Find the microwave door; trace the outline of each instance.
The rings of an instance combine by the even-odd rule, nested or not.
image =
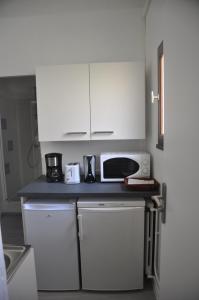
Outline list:
[[[103,171],[104,179],[106,180],[110,179],[110,181],[123,181],[124,178],[130,175],[135,174],[138,172],[139,168],[140,168],[138,163],[134,160],[129,158],[123,157],[118,157],[114,158],[111,158],[106,160],[103,164]]]

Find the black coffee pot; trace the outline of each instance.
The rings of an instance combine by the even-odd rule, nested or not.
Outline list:
[[[63,181],[64,175],[63,177],[62,168],[62,154],[60,153],[49,153],[45,155],[46,169],[46,176],[47,182],[59,182]]]

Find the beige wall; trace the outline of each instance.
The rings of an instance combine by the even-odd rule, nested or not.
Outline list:
[[[93,154],[97,155],[96,170],[99,174],[99,156],[101,152],[128,151],[142,151],[146,149],[146,144],[144,140],[138,140],[130,141],[132,140],[127,141],[97,141],[65,142],[57,142],[41,143],[42,156],[43,174],[46,171],[44,155],[49,152],[59,152],[63,154],[63,165],[70,162],[79,162],[81,167],[81,171],[83,172],[83,155],[88,154]]]
[[[35,67],[39,65],[103,61],[144,60],[144,43],[145,25],[144,18],[142,14],[142,8],[139,8],[139,3],[144,1],[137,1],[138,7],[133,6],[136,1],[124,0],[51,0],[12,0],[0,2],[0,36],[1,40],[0,55],[0,76],[10,75],[31,74],[35,73]]]
[[[152,0],[146,21],[146,55],[147,77],[147,104],[148,126],[148,148],[153,156],[154,176],[161,182],[166,182],[168,187],[167,222],[162,227],[161,256],[160,300],[197,300],[199,296],[199,286],[198,282],[199,266],[198,260],[199,246],[198,230],[199,226],[198,210],[199,212],[198,189],[199,178],[198,173],[198,165],[199,141],[197,132],[199,128],[198,121],[199,103],[198,99],[199,67],[198,55],[199,51],[199,1],[176,0],[172,1],[160,0]],[[150,90],[157,92],[157,47],[164,39],[165,59],[165,147],[164,151],[156,149],[157,137],[157,106],[150,103]]]
[[[142,13],[142,9],[143,1],[117,0],[108,0],[104,1],[94,0],[56,0],[58,1],[46,0],[41,1],[14,0],[12,1],[5,1],[0,4],[0,37],[1,41],[0,54],[0,76],[27,74],[35,74],[35,66],[46,64],[57,64],[72,63],[114,61],[139,60],[144,61],[145,57],[145,20]],[[77,161],[82,162],[82,154],[91,153],[97,154],[103,151],[120,151],[145,150],[145,140],[141,141],[125,141],[81,143],[41,143],[41,149],[43,162],[44,163],[44,153],[56,151],[63,152],[63,162]],[[43,173],[45,171],[45,167],[43,163]]]

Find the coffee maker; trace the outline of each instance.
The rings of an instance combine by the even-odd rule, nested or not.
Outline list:
[[[49,153],[45,155],[46,169],[46,176],[47,182],[59,182],[63,181],[64,177],[62,171],[62,154],[60,153]]]
[[[84,172],[85,178],[85,182],[90,183],[94,183],[96,180],[95,173],[96,163],[96,159],[95,155],[85,155],[84,157],[83,155],[84,167]]]

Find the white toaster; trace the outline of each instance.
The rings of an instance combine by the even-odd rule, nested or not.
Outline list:
[[[79,163],[70,163],[66,165],[65,166],[65,183],[68,184],[75,184],[80,183],[80,167]]]

